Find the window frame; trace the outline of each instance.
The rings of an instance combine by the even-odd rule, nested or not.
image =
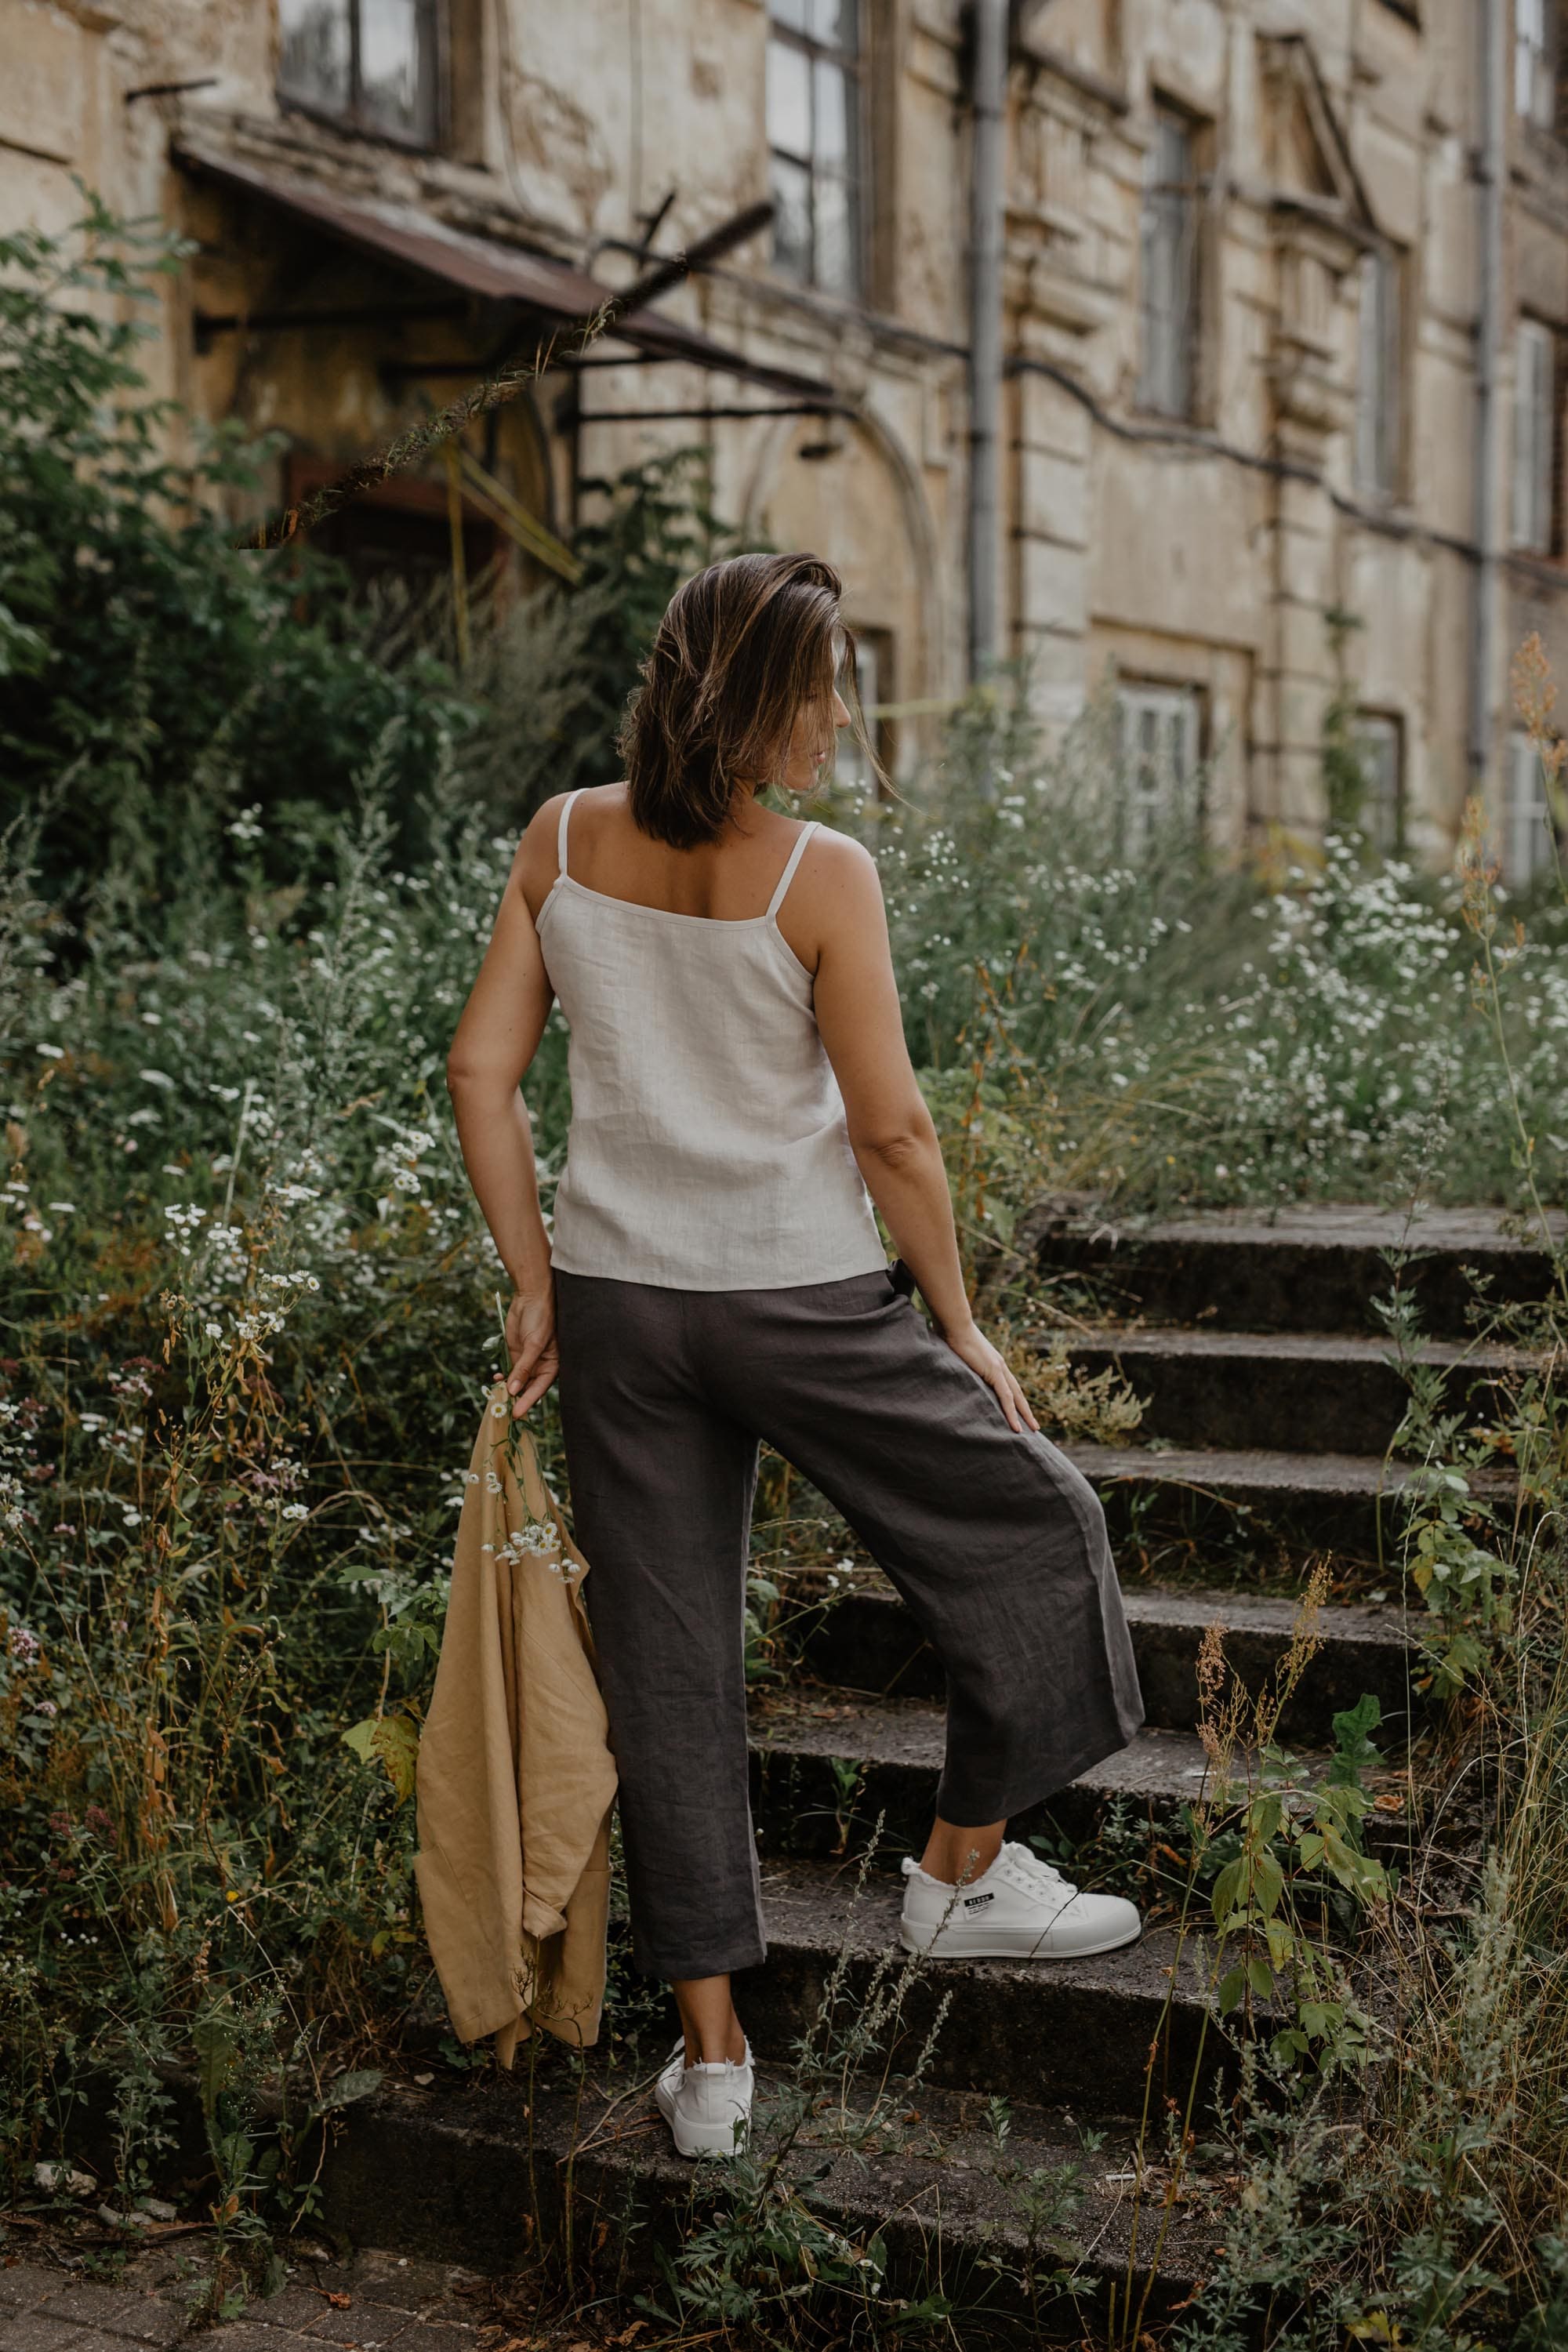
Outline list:
[[[1555,330],[1542,320],[1526,314],[1518,320],[1515,332],[1515,369],[1510,524],[1510,544],[1515,552],[1546,559],[1555,553],[1558,535],[1557,490],[1559,435],[1558,339]]]
[[[1540,131],[1553,132],[1559,127],[1558,73],[1562,59],[1562,32],[1556,0],[1513,0],[1513,108],[1516,118]],[[1533,20],[1531,30],[1526,31],[1527,19]]]
[[[1210,180],[1200,152],[1206,125],[1185,108],[1157,96],[1154,107],[1153,134],[1146,150],[1139,213],[1138,358],[1134,405],[1140,412],[1180,422],[1195,423],[1201,415],[1208,263],[1205,231]],[[1184,264],[1187,281],[1180,308],[1168,310],[1153,302],[1152,252],[1162,198],[1166,223],[1180,212],[1189,249]],[[1184,352],[1177,355],[1184,381],[1173,399],[1158,379],[1154,361],[1156,329],[1178,320],[1185,338]],[[1173,133],[1185,143],[1186,174],[1179,179],[1155,178],[1163,137]]]
[[[1549,828],[1555,832],[1555,817],[1538,749],[1527,730],[1515,727],[1507,736],[1499,857],[1504,887],[1513,891],[1524,891],[1551,864]]]
[[[1352,742],[1363,785],[1361,831],[1384,859],[1403,857],[1406,852],[1408,807],[1405,725],[1401,713],[1368,706],[1357,711],[1352,723]],[[1392,792],[1385,795],[1377,792],[1363,746],[1376,740],[1392,746]],[[1390,825],[1367,821],[1373,811],[1392,816]]]
[[[442,0],[410,0],[416,17],[423,27],[425,53],[428,58],[428,132],[405,132],[389,127],[366,109],[361,68],[363,0],[338,0],[349,27],[348,99],[341,109],[288,84],[284,73],[284,38],[281,5],[277,16],[279,47],[274,88],[279,106],[321,122],[414,152],[438,152],[448,137],[447,43],[447,11]]]
[[[781,259],[776,208],[770,265],[784,281],[863,307],[867,303],[871,277],[869,136],[867,62],[870,0],[837,0],[838,8],[853,10],[853,36],[849,45],[827,40],[788,21],[778,0],[765,0],[764,136],[772,187],[775,161],[805,176],[809,221],[810,260],[804,275]],[[811,152],[803,154],[776,144],[768,121],[766,82],[775,47],[804,57],[807,66]],[[847,144],[846,165],[842,175],[826,171],[816,152],[817,71],[826,66],[842,77]],[[829,180],[842,186],[847,211],[849,268],[847,286],[830,283],[822,276],[817,213],[818,184]],[[820,0],[796,0],[808,19]]]
[[[1120,677],[1115,688],[1121,785],[1121,854],[1131,859],[1142,856],[1163,824],[1175,814],[1179,794],[1189,790],[1194,793],[1194,814],[1200,814],[1197,799],[1203,768],[1205,701],[1203,688],[1192,682]],[[1134,729],[1143,717],[1177,724],[1181,738],[1179,756],[1170,762],[1164,785],[1151,793],[1137,791],[1134,780],[1146,756],[1134,740]]]
[[[1358,274],[1357,353],[1352,473],[1358,494],[1370,499],[1397,499],[1405,486],[1405,405],[1406,289],[1405,257],[1399,247],[1379,241],[1363,253]]]

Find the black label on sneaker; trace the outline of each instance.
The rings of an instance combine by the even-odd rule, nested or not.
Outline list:
[[[963,1906],[966,1911],[974,1910],[988,1906],[994,1898],[994,1893],[989,1892],[971,1896],[963,1899]]]

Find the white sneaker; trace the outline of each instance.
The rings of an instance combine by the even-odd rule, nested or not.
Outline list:
[[[684,2042],[679,2042],[658,2077],[655,2094],[657,2105],[669,2125],[677,2152],[690,2158],[703,2154],[731,2156],[744,2149],[749,2133],[754,2088],[754,2068],[748,2041],[742,2062],[685,2063]]]
[[[931,1877],[910,1858],[902,1863],[905,1885],[900,1935],[905,1949],[935,1957],[1074,1958],[1101,1953],[1133,1941],[1141,1934],[1142,1921],[1135,1905],[1121,1897],[1082,1892],[1019,1843],[1006,1842],[984,1874],[957,1887]]]

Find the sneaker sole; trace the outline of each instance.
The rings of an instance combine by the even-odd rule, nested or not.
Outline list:
[[[986,1937],[977,1930],[973,1940],[946,1932],[921,1941],[918,1933],[900,1924],[900,1941],[905,1951],[939,1959],[954,1958],[996,1958],[1040,1960],[1067,1960],[1091,1957],[1130,1946],[1142,1938],[1142,1923],[1131,1932],[1087,1944],[1076,1944],[1068,1949],[1049,1949],[1041,1937],[1026,1941],[1020,1937],[1008,1940]]]
[[[677,2153],[690,2159],[705,2155],[732,2158],[744,2152],[750,2130],[750,2116],[743,2121],[738,2140],[733,2124],[699,2124],[681,2117],[661,2085],[656,2086],[656,2104],[670,2129]]]

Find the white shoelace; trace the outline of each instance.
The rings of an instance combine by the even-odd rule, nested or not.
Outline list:
[[[1018,1843],[1010,1841],[1002,1847],[1000,1856],[1014,1885],[1037,1895],[1048,1895],[1058,1901],[1058,1907],[1077,1895],[1079,1889],[1075,1884],[1067,1880],[1058,1869]]]
[[[1066,1879],[1058,1870],[1016,1842],[1007,1841],[1002,1845],[997,1859],[981,1877],[996,1869],[1017,1889],[1037,1897],[1047,1895],[1058,1899],[1058,1909],[1080,1892],[1076,1884]],[[901,1867],[906,1879],[920,1873],[920,1866],[912,1857],[904,1859]],[[966,1892],[972,1882],[966,1881],[955,1892]]]

